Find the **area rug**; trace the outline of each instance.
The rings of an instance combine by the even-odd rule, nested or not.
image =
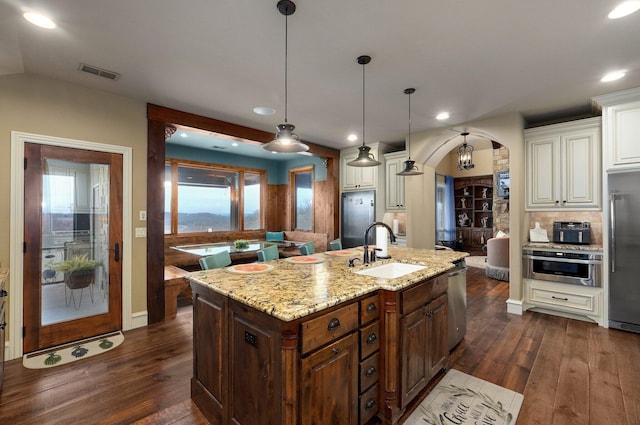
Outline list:
[[[496,425],[512,425],[516,423],[517,417],[523,401],[523,395],[456,370],[452,368],[404,423],[404,425],[483,425],[487,424]]]
[[[468,256],[470,257],[465,257],[465,262],[468,267],[472,267],[485,269],[486,267],[486,256]]]
[[[119,331],[62,345],[35,352],[30,353],[23,355],[23,366],[30,369],[35,369],[48,368],[65,364],[78,360],[96,355],[110,350],[121,344],[124,340],[124,335]]]

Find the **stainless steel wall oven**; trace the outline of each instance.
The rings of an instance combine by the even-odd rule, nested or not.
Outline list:
[[[535,279],[594,287],[601,287],[601,281],[602,253],[590,251],[579,252],[564,250],[540,250],[533,248],[523,248],[523,276],[526,278]]]

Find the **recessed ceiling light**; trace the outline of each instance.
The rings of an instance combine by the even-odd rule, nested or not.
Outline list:
[[[450,116],[451,115],[447,112],[440,112],[436,117],[437,120],[445,120],[449,118]]]
[[[265,115],[266,116],[275,114],[275,109],[270,107],[264,106],[258,106],[253,109],[254,113],[261,115]]]
[[[188,136],[189,135],[183,132],[179,135],[183,138],[187,138]]]
[[[358,140],[358,136],[355,134],[351,134],[349,135],[348,136],[348,140],[352,142]]]
[[[237,147],[238,145],[238,143],[237,142],[233,142],[232,145],[233,147]]]
[[[612,19],[616,19],[624,17],[629,15],[639,10],[640,8],[640,1],[632,0],[634,1],[627,1],[623,2],[618,5],[608,14],[608,18]]]
[[[623,78],[626,74],[626,70],[616,70],[618,71],[613,71],[608,73],[601,78],[601,82],[609,82],[617,80]]]
[[[279,152],[274,151],[270,151],[273,153],[271,154],[276,154]]]
[[[25,12],[23,15],[24,18],[31,23],[39,27],[47,29],[52,29],[56,28],[56,24],[48,17],[42,14],[35,12],[31,11],[29,12]]]

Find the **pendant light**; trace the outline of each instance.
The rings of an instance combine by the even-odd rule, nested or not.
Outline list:
[[[409,100],[409,104],[408,137],[407,147],[408,159],[404,163],[404,169],[395,175],[404,176],[419,175],[423,174],[415,165],[415,161],[411,160],[410,154],[411,126],[411,103],[410,99],[411,95],[415,92],[415,88],[408,88],[404,90],[404,93],[408,95]]]
[[[362,167],[370,167],[382,164],[374,158],[373,154],[369,153],[371,148],[365,145],[365,65],[371,61],[371,56],[363,55],[357,58],[358,64],[362,65],[363,75],[363,93],[362,124],[363,128],[362,133],[362,146],[358,147],[359,152],[357,157],[354,160],[347,162],[347,166]]]
[[[472,160],[472,153],[474,149],[472,146],[467,144],[466,138],[469,134],[468,132],[464,132],[459,135],[464,136],[464,141],[462,145],[458,148],[458,164],[457,168],[460,170],[469,170],[475,167]]]
[[[276,139],[262,146],[264,149],[274,152],[291,153],[304,152],[309,150],[309,146],[299,141],[298,137],[294,132],[295,126],[287,122],[288,92],[287,82],[288,48],[288,16],[294,14],[296,7],[292,0],[281,0],[277,2],[277,7],[281,14],[285,16],[285,106],[284,123],[277,125]]]

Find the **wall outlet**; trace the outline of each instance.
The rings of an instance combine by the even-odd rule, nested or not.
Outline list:
[[[145,227],[138,227],[140,228],[135,228],[135,237],[138,238],[143,238],[147,236],[147,228]]]
[[[142,221],[146,221],[147,219],[147,212],[143,210],[141,211],[139,211],[139,220]]]

